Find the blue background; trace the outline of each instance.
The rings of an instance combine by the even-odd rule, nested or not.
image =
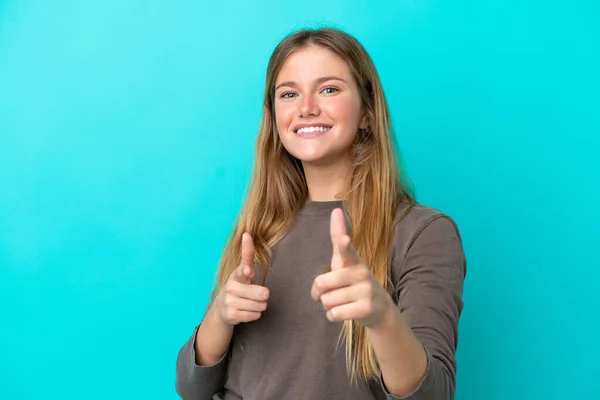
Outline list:
[[[0,399],[174,399],[175,356],[203,314],[222,247],[240,205],[252,165],[254,142],[260,118],[265,67],[272,49],[284,35],[299,27],[332,24],[357,36],[375,59],[390,103],[405,164],[419,201],[452,215],[460,226],[469,262],[459,348],[458,400],[599,398],[600,264],[596,248],[600,237],[600,200],[598,156],[600,149],[600,7],[598,1],[345,1],[262,2],[134,1],[31,1],[0,1]]]

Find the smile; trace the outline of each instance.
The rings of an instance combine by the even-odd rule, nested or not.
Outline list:
[[[331,127],[329,126],[307,126],[309,127],[304,127],[297,130],[294,132],[298,135],[307,134],[320,133],[325,132],[331,129]]]

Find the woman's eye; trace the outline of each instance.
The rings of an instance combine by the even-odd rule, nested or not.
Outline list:
[[[335,93],[339,91],[337,88],[333,87],[327,87],[322,90],[323,93],[327,94],[331,94]]]
[[[295,96],[295,93],[291,92],[285,92],[283,93],[282,93],[280,97],[285,99],[287,98],[291,98]]]

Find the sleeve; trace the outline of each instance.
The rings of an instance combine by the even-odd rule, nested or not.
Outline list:
[[[200,366],[196,364],[195,339],[198,327],[196,327],[192,336],[179,351],[176,364],[176,391],[182,400],[210,400],[221,390],[227,369],[227,362],[228,352],[216,363],[210,366]]]
[[[428,362],[425,376],[417,389],[407,397],[398,397],[389,393],[382,379],[381,384],[389,400],[407,399],[412,400],[453,400],[455,391],[456,367],[455,353],[458,343],[458,323],[463,307],[462,297],[464,280],[466,273],[466,260],[458,228],[450,217],[440,214],[434,218],[418,233],[406,252],[405,260],[394,260],[392,266],[396,272],[396,280],[394,289],[398,307],[417,338],[424,347]]]

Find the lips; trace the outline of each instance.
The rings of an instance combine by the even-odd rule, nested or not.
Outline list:
[[[297,135],[303,135],[319,133],[326,132],[330,130],[332,126],[327,126],[317,125],[315,126],[307,126],[299,128],[294,131]]]

